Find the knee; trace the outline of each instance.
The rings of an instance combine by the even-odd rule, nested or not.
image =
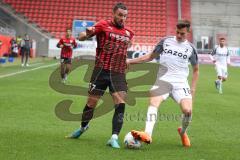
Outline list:
[[[97,102],[88,101],[87,104],[90,108],[95,108],[97,104]]]
[[[113,93],[112,96],[114,103],[115,104],[120,104],[125,103],[125,101],[127,97],[127,93],[123,91],[121,91],[119,92]]]
[[[88,97],[87,104],[90,108],[95,108],[97,104],[98,100],[99,99],[89,98]]]
[[[183,109],[182,111],[184,115],[189,116],[193,115],[192,114],[192,109]]]
[[[159,98],[150,98],[150,105],[158,108],[163,100],[163,98],[161,97],[157,97]]]

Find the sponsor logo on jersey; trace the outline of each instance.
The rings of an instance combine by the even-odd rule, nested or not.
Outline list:
[[[227,54],[219,54],[219,53],[215,55],[220,56],[224,56],[222,57],[227,56],[229,55]]]
[[[164,48],[164,51],[160,54],[170,54],[174,56],[177,56],[184,59],[187,59],[188,57],[186,54],[179,52],[178,51],[167,48]]]
[[[129,37],[124,37],[126,36],[116,34],[114,33],[110,33],[110,37],[114,38],[118,41],[126,42],[130,41]]]

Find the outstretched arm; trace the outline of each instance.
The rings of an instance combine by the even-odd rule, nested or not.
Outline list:
[[[127,64],[129,65],[132,64],[136,64],[146,62],[148,62],[154,59],[155,57],[156,59],[159,54],[157,53],[151,52],[153,53],[143,55],[143,56],[133,59],[131,59],[127,60]]]
[[[80,41],[84,41],[92,37],[93,36],[94,36],[95,31],[95,27],[88,27],[85,32],[81,32],[79,35],[78,40]]]

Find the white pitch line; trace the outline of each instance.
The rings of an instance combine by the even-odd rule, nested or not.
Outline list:
[[[33,66],[37,66],[45,63],[40,62],[38,63],[34,63],[30,64],[31,68]]]
[[[46,68],[57,65],[58,64],[60,63],[55,63],[53,64],[47,65],[34,68],[22,71],[11,73],[3,75],[0,75],[0,78],[3,78],[12,76],[23,73],[36,70],[44,68]]]

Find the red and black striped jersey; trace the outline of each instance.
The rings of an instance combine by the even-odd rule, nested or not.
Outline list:
[[[60,45],[63,45],[63,48],[61,50],[61,57],[64,58],[72,58],[73,47],[74,48],[78,47],[77,46],[77,44],[74,38],[72,37],[69,38],[65,37],[63,38],[61,38],[57,45],[57,47],[60,47]]]
[[[130,30],[124,27],[122,28],[117,28],[113,23],[111,20],[101,20],[93,26],[93,30],[87,30],[87,34],[92,36],[96,35],[97,40],[96,57],[95,63],[95,67],[99,67],[103,69],[120,73],[125,73],[126,63],[127,51],[129,44],[131,41],[134,35],[134,33]]]

